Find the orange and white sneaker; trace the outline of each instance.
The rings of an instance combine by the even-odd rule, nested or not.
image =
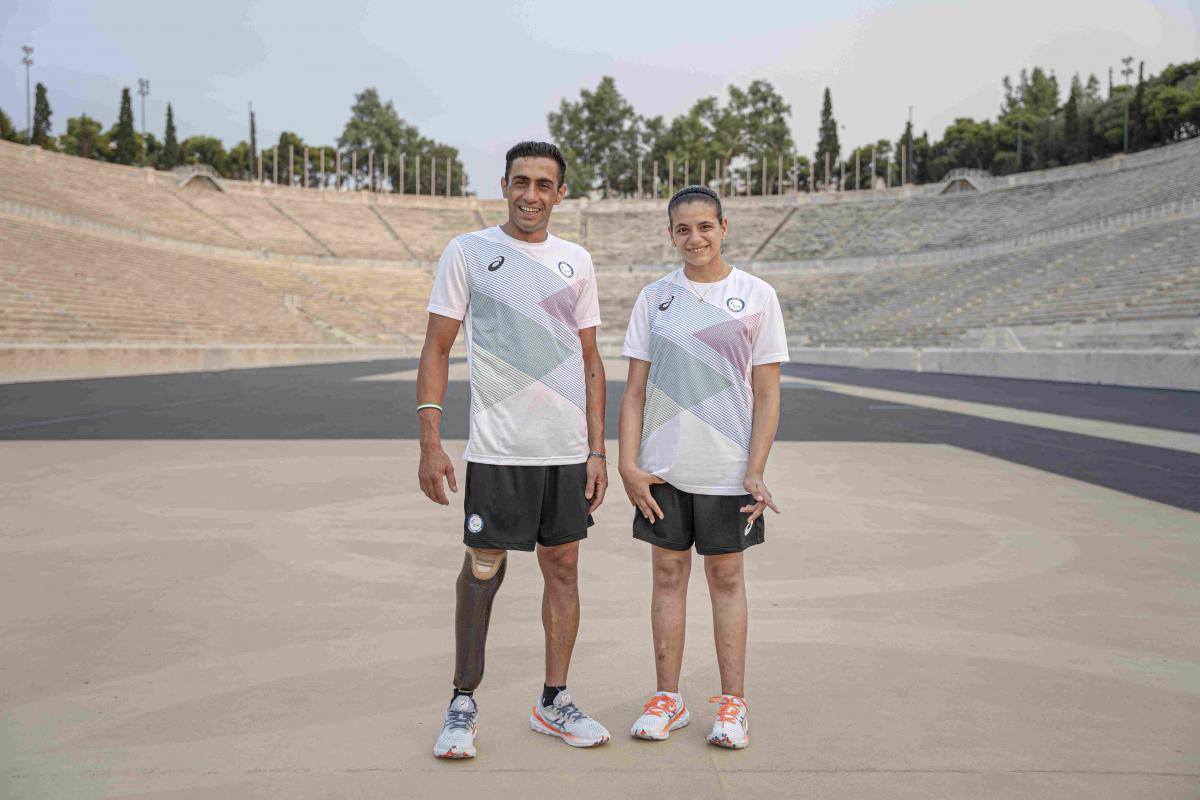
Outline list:
[[[441,759],[467,759],[475,757],[474,739],[477,731],[477,705],[470,695],[457,695],[452,701],[444,716],[443,726],[434,747],[434,756]]]
[[[690,715],[679,693],[659,691],[645,704],[643,714],[636,720],[631,729],[631,735],[636,738],[651,740],[666,740],[672,731],[684,727],[690,722]]]
[[[537,732],[561,738],[566,743],[574,747],[593,747],[606,743],[610,737],[609,733],[601,724],[578,709],[568,691],[564,689],[560,691],[549,706],[542,706],[540,693],[531,711],[530,723],[531,729]]]
[[[711,744],[732,749],[743,749],[749,745],[748,726],[748,710],[744,698],[733,695],[710,696],[709,703],[719,703],[716,721],[706,740]]]

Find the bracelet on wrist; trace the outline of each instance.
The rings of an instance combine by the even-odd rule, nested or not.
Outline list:
[[[423,403],[418,405],[416,411],[419,412],[424,409],[428,409],[430,408],[435,409],[441,413],[443,410],[442,406],[436,403]]]
[[[594,457],[600,458],[602,460],[606,461],[607,459],[605,453],[597,451],[590,451],[588,455],[589,458]]]

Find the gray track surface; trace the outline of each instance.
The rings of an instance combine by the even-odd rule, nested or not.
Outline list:
[[[414,368],[415,360],[387,360],[357,363],[0,385],[0,440],[169,439],[415,439],[415,382],[354,380]],[[893,403],[880,403],[792,383],[783,393],[779,441],[940,443],[954,446],[1195,511],[1200,511],[1200,455]],[[1200,431],[1200,393],[1049,383],[1045,382],[787,365],[789,375],[1122,423],[1184,431]],[[450,382],[442,435],[452,439],[466,439],[469,386],[464,380]],[[609,380],[607,431],[615,433],[622,382]]]

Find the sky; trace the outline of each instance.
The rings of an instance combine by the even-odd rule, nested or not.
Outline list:
[[[1200,59],[1200,0],[1030,0],[794,2],[785,8],[773,0],[663,4],[617,0],[589,4],[558,0],[416,3],[346,0],[336,3],[211,0],[202,4],[121,0],[0,0],[0,104],[18,128],[25,128],[25,77],[20,46],[34,46],[32,80],[47,85],[55,134],[64,132],[67,119],[84,112],[108,126],[115,120],[122,86],[136,90],[139,76],[152,82],[146,105],[147,127],[161,138],[167,101],[172,103],[179,135],[210,134],[230,145],[248,137],[247,103],[254,102],[260,143],[268,145],[289,129],[311,143],[332,143],[342,131],[356,92],[372,85],[425,135],[459,148],[473,190],[483,197],[498,197],[505,150],[521,138],[548,138],[546,114],[609,74],[640,115],[673,118],[697,100],[761,78],[770,81],[791,106],[792,133],[801,153],[815,150],[822,92],[829,86],[844,148],[900,135],[911,105],[914,127],[936,138],[956,117],[993,118],[1000,106],[1002,77],[1036,65],[1055,71],[1065,89],[1073,73],[1095,73],[1104,85],[1124,55],[1145,61],[1150,74],[1171,63]],[[142,124],[135,94],[135,121]]]

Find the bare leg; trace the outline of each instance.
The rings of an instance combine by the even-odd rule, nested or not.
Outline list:
[[[537,545],[537,556],[544,580],[542,618],[545,634],[545,684],[551,686],[566,686],[571,655],[578,631],[580,614],[577,569],[579,541],[550,547]]]
[[[493,599],[503,580],[506,569],[505,550],[468,549],[457,583],[456,616],[456,659],[454,688],[473,693],[483,676],[486,641]]]
[[[686,605],[687,591],[691,567],[691,551],[677,551],[652,545],[652,562],[653,586],[651,616],[656,670],[657,691],[678,692],[685,636]]]
[[[714,634],[723,694],[728,694],[744,698],[744,681],[747,628],[747,603],[743,570],[743,554],[739,552],[705,557],[705,572],[708,583],[713,612]]]

